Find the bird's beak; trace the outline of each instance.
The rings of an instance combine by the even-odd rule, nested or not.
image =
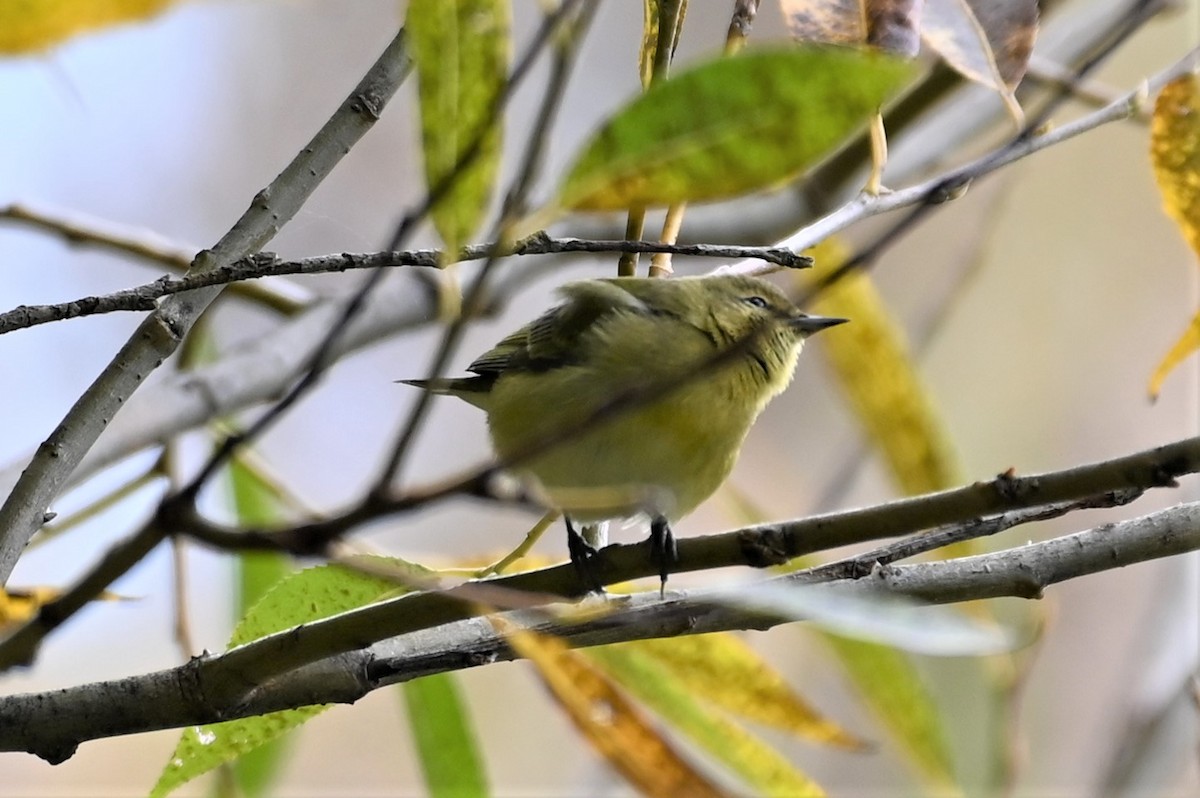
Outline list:
[[[845,323],[850,319],[831,317],[816,316],[804,314],[800,314],[792,318],[790,323],[793,328],[804,335],[810,335],[824,329]]]

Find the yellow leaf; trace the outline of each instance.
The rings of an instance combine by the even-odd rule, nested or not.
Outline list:
[[[646,706],[670,724],[673,731],[685,736],[743,779],[754,795],[818,798],[826,793],[820,787],[776,750],[736,722],[700,701],[671,671],[642,651],[639,643],[595,647],[585,652],[585,656],[594,661]]]
[[[510,45],[510,7],[502,0],[411,0],[406,15],[406,30],[418,76],[422,145],[428,190],[440,193],[429,214],[449,253],[453,253],[475,234],[487,210],[498,172],[502,149],[503,115],[497,112],[497,99],[506,82]]]
[[[821,293],[813,308],[815,313],[845,316],[853,322],[821,342],[822,350],[835,373],[838,382],[863,427],[884,458],[895,483],[907,495],[945,489],[962,481],[959,464],[933,401],[922,382],[913,363],[902,331],[892,319],[868,275],[855,271]],[[809,251],[818,264],[809,279],[817,279],[837,268],[846,259],[845,251],[840,242],[831,238]]]
[[[609,761],[636,789],[649,796],[720,796],[725,794],[697,772],[669,745],[648,719],[616,687],[612,682],[580,655],[555,638],[536,635],[495,618],[491,621],[506,637],[513,650],[531,662],[554,697],[595,749]]]
[[[76,34],[118,23],[149,18],[170,4],[173,0],[6,0],[0,3],[0,53],[13,54],[43,50]]]
[[[1195,74],[1188,74],[1172,81],[1163,88],[1156,101],[1151,128],[1151,158],[1166,213],[1177,222],[1185,239],[1196,254],[1200,256],[1200,81]],[[1200,315],[1198,313],[1154,371],[1148,388],[1151,399],[1156,398],[1167,375],[1190,354],[1200,348]]]
[[[786,731],[808,740],[844,748],[861,750],[869,746],[866,742],[850,734],[822,715],[789,687],[782,676],[741,639],[730,633],[715,633],[645,641],[629,644],[662,664],[690,692],[735,715]]]
[[[62,591],[56,588],[41,586],[24,589],[10,589],[0,588],[0,633],[6,633],[9,629],[32,619],[41,607],[57,599],[62,595]],[[105,601],[123,601],[132,599],[128,597],[104,591],[95,599]]]
[[[1149,393],[1152,400],[1157,398],[1163,383],[1168,374],[1193,352],[1200,348],[1200,313],[1193,317],[1190,324],[1157,366],[1151,378],[1149,386]]]
[[[1200,255],[1200,81],[1194,73],[1173,80],[1162,89],[1156,101],[1151,127],[1151,156],[1156,177],[1167,214],[1177,222],[1194,252]]]

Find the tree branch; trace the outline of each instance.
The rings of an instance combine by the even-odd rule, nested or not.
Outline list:
[[[515,659],[504,640],[486,620],[475,618],[417,631],[334,656],[287,673],[248,692],[238,670],[227,670],[219,679],[236,682],[237,690],[222,685],[215,673],[217,664],[240,656],[249,646],[212,658],[198,658],[180,667],[140,676],[0,699],[0,750],[30,752],[56,764],[70,757],[80,743],[94,739],[221,721],[318,703],[351,703],[382,686],[426,675]],[[1200,549],[1200,503],[1188,503],[1138,518],[995,553],[946,561],[876,568],[867,578],[832,583],[854,595],[903,596],[939,604],[1001,597],[1040,598],[1047,587],[1073,578]],[[555,634],[574,647],[737,629],[765,629],[788,620],[724,604],[713,590],[675,592],[662,600],[655,590],[612,601],[612,612],[580,621],[564,621],[541,614],[517,613],[520,623],[538,632]],[[769,581],[791,584],[797,580],[786,575]],[[220,694],[240,697],[225,704],[215,698]]]
[[[172,353],[196,319],[221,292],[216,286],[167,298],[139,328],[39,448],[0,509],[0,582],[6,581],[28,540],[41,527],[49,503],[58,495],[88,449],[146,377]],[[260,249],[297,210],[357,140],[374,124],[382,109],[408,73],[409,62],[404,52],[403,35],[398,35],[332,117],[273,182],[253,199],[250,207],[213,249],[198,254],[190,271],[203,272],[232,263]]]
[[[272,253],[260,253],[219,268],[178,278],[163,277],[145,284],[104,295],[84,297],[60,303],[16,307],[0,314],[0,335],[14,331],[57,321],[116,312],[152,311],[160,298],[210,286],[239,284],[243,281],[287,275],[305,275],[367,269],[406,267],[439,268],[444,262],[444,253],[436,248],[398,252],[342,253],[287,261]],[[568,238],[552,238],[542,231],[520,241],[505,255],[526,256],[577,253],[609,253],[620,252],[659,253],[708,258],[737,259],[757,259],[785,268],[803,268],[811,265],[812,259],[787,248],[707,244],[670,244],[648,241],[615,241]],[[464,248],[456,257],[459,262],[481,260],[496,250],[496,242]],[[289,312],[300,310],[294,299],[288,307]]]
[[[173,271],[186,273],[200,248],[179,244],[152,232],[65,212],[43,210],[26,204],[14,203],[0,208],[0,219],[22,224],[60,236],[70,245],[89,245],[165,266]],[[289,315],[297,312],[314,299],[311,293],[295,283],[241,283],[231,288],[231,292],[276,311]],[[4,320],[10,313],[0,314],[0,333],[7,332]],[[81,298],[74,303],[85,304],[95,298]]]

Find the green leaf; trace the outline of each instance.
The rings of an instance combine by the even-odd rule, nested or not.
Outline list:
[[[422,141],[427,184],[432,192],[448,187],[431,209],[431,218],[448,251],[453,252],[474,235],[485,212],[493,190],[501,154],[502,120],[496,101],[506,82],[510,43],[509,4],[503,0],[412,0],[408,7],[406,28],[418,77]]]
[[[913,72],[905,62],[878,54],[838,48],[794,47],[782,50],[747,51],[737,57],[718,59],[656,84],[615,115],[595,134],[569,171],[558,195],[558,205],[569,210],[618,210],[634,206],[661,206],[681,202],[715,200],[777,185],[808,168],[861,127]]]
[[[234,455],[230,465],[230,479],[235,516],[242,525],[264,525],[281,520],[282,508],[275,489],[249,459],[239,453]],[[272,552],[244,552],[237,557],[237,617],[242,618],[276,584],[294,570],[291,559],[284,554]],[[241,794],[247,798],[258,798],[266,794],[283,766],[288,751],[287,736],[282,736],[245,753],[232,763],[232,775]]]
[[[622,686],[674,727],[741,777],[757,794],[786,796],[820,796],[825,794],[822,789],[772,747],[737,723],[723,716],[697,701],[692,693],[667,669],[640,651],[631,643],[588,648],[583,654],[594,661]]]
[[[848,677],[867,705],[872,709],[900,746],[908,759],[922,776],[942,793],[957,793],[956,782],[942,718],[932,696],[921,680],[914,666],[905,654],[887,646],[847,638],[825,633],[824,638],[840,660]]]
[[[323,565],[293,573],[278,583],[251,609],[236,627],[228,645],[233,647],[303,623],[327,617],[395,595],[403,590],[392,581],[364,575],[335,565]],[[318,705],[186,729],[151,794],[152,798],[164,796],[180,785],[220,765],[272,741],[324,710],[328,705]],[[381,558],[390,564],[396,564],[391,559]]]
[[[429,795],[433,798],[469,798],[489,795],[486,775],[466,709],[460,699],[456,679],[450,674],[436,674],[404,683],[403,692],[409,721]]]

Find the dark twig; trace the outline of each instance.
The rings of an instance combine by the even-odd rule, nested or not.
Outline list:
[[[1007,161],[1013,153],[1024,149],[1065,101],[1069,100],[1073,93],[1072,86],[1085,78],[1151,18],[1167,7],[1163,0],[1141,0],[1124,19],[1119,20],[1110,35],[1097,47],[1095,52],[1075,69],[1073,82],[1059,89],[1007,144],[979,160],[969,168],[947,177],[928,188],[917,205],[834,271],[818,280],[804,297],[806,301],[852,272],[869,269],[883,253],[915,228],[937,205],[961,195],[973,180],[994,170],[996,164]],[[1133,116],[1137,109],[1131,108],[1127,116]]]
[[[435,379],[444,373],[468,326],[475,316],[473,312],[487,292],[488,280],[504,252],[503,242],[508,239],[511,229],[527,212],[527,197],[543,165],[543,152],[563,97],[580,42],[597,8],[596,0],[587,0],[565,33],[555,43],[550,77],[513,184],[506,193],[501,214],[492,237],[496,242],[474,279],[462,302],[467,311],[459,314],[448,324],[428,371],[431,379]],[[371,491],[368,502],[377,501],[387,496],[393,481],[399,476],[403,463],[432,405],[432,392],[422,392],[396,439],[389,456]]]
[[[243,432],[225,438],[190,483],[178,493],[164,500],[161,511],[169,515],[180,513],[179,508],[168,505],[193,504],[201,490],[238,447],[256,439],[280,419],[321,380],[332,361],[339,340],[352,321],[360,312],[386,272],[377,268],[347,301],[341,313],[314,351],[302,376],[278,401]],[[436,204],[455,186],[466,170],[482,154],[488,126],[484,124],[459,159],[457,166],[436,185],[431,187],[423,199],[406,215],[398,226],[387,250],[396,251]],[[564,4],[550,14],[492,103],[487,118],[494,119],[502,112],[561,20],[580,0]]]
[[[353,270],[404,267],[436,268],[446,259],[443,250],[425,249],[397,252],[345,253],[294,260],[285,260],[272,253],[264,252],[212,271],[178,278],[166,276],[145,284],[104,295],[84,297],[61,303],[28,306],[22,305],[0,314],[0,334],[52,322],[106,313],[154,310],[159,298],[207,286],[239,283],[265,277],[340,272]],[[755,259],[786,268],[804,268],[811,265],[812,259],[787,248],[702,244],[675,245],[649,241],[626,241],[553,238],[542,231],[519,241],[503,254],[517,256],[582,253],[639,252],[728,259]],[[484,259],[498,248],[494,242],[463,248],[455,259],[460,262]]]
[[[1140,487],[1106,492],[1098,496],[1008,512],[993,516],[982,517],[924,532],[851,557],[795,572],[792,577],[799,582],[810,582],[862,578],[870,574],[875,567],[889,564],[958,543],[994,535],[1020,525],[1057,518],[1078,510],[1122,506],[1139,498],[1144,492]]]

